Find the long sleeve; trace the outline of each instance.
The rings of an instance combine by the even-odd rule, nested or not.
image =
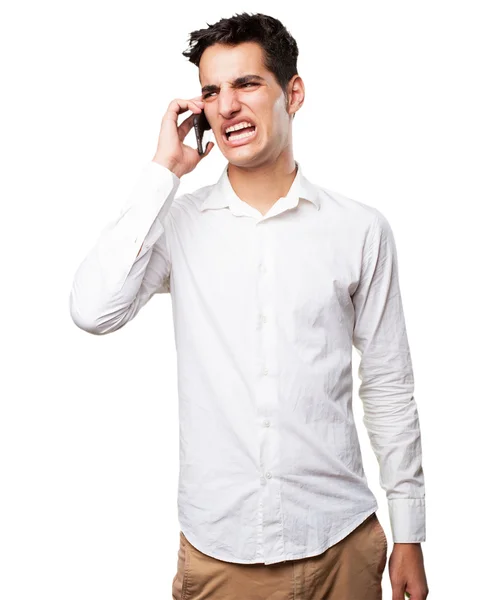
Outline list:
[[[360,353],[359,376],[361,382],[358,392],[364,408],[363,421],[380,468],[380,484],[388,499],[388,509],[394,542],[408,543],[425,541],[425,493],[419,416],[414,396],[414,378],[399,284],[397,254],[394,236],[388,221],[376,208],[376,215],[368,233],[368,239],[365,244],[361,277],[359,284],[352,297],[355,313],[353,344]]]
[[[70,295],[70,314],[75,324],[83,330],[98,335],[112,332],[120,328],[133,318],[154,293],[164,293],[169,291],[169,278],[171,267],[165,226],[169,211],[181,180],[171,171],[153,160],[144,167],[119,215],[103,229],[96,243],[86,256],[75,273]]]

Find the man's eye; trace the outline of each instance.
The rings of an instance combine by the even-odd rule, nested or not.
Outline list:
[[[242,83],[240,87],[242,87],[252,85],[258,85],[257,83],[253,82],[247,82],[243,84]],[[212,93],[208,93],[204,95],[203,94],[203,99],[205,99],[212,95],[213,91]]]

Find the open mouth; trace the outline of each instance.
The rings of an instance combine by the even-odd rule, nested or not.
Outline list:
[[[227,133],[223,135],[224,138],[228,145],[241,145],[253,139],[256,135],[256,126],[251,126]]]

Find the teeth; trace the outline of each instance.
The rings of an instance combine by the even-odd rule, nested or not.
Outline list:
[[[253,132],[238,133],[232,133],[229,137],[230,141],[232,139],[239,139],[249,137],[253,135],[254,135],[255,131],[251,131]]]
[[[244,128],[253,126],[253,124],[248,122],[242,122],[238,124],[237,124],[226,129],[225,132],[226,133]]]

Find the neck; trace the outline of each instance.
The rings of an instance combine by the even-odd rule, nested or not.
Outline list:
[[[274,163],[265,163],[257,167],[241,167],[228,163],[228,176],[232,187],[239,198],[259,211],[264,215],[279,198],[286,196],[297,174],[297,169],[293,156],[280,156]]]

